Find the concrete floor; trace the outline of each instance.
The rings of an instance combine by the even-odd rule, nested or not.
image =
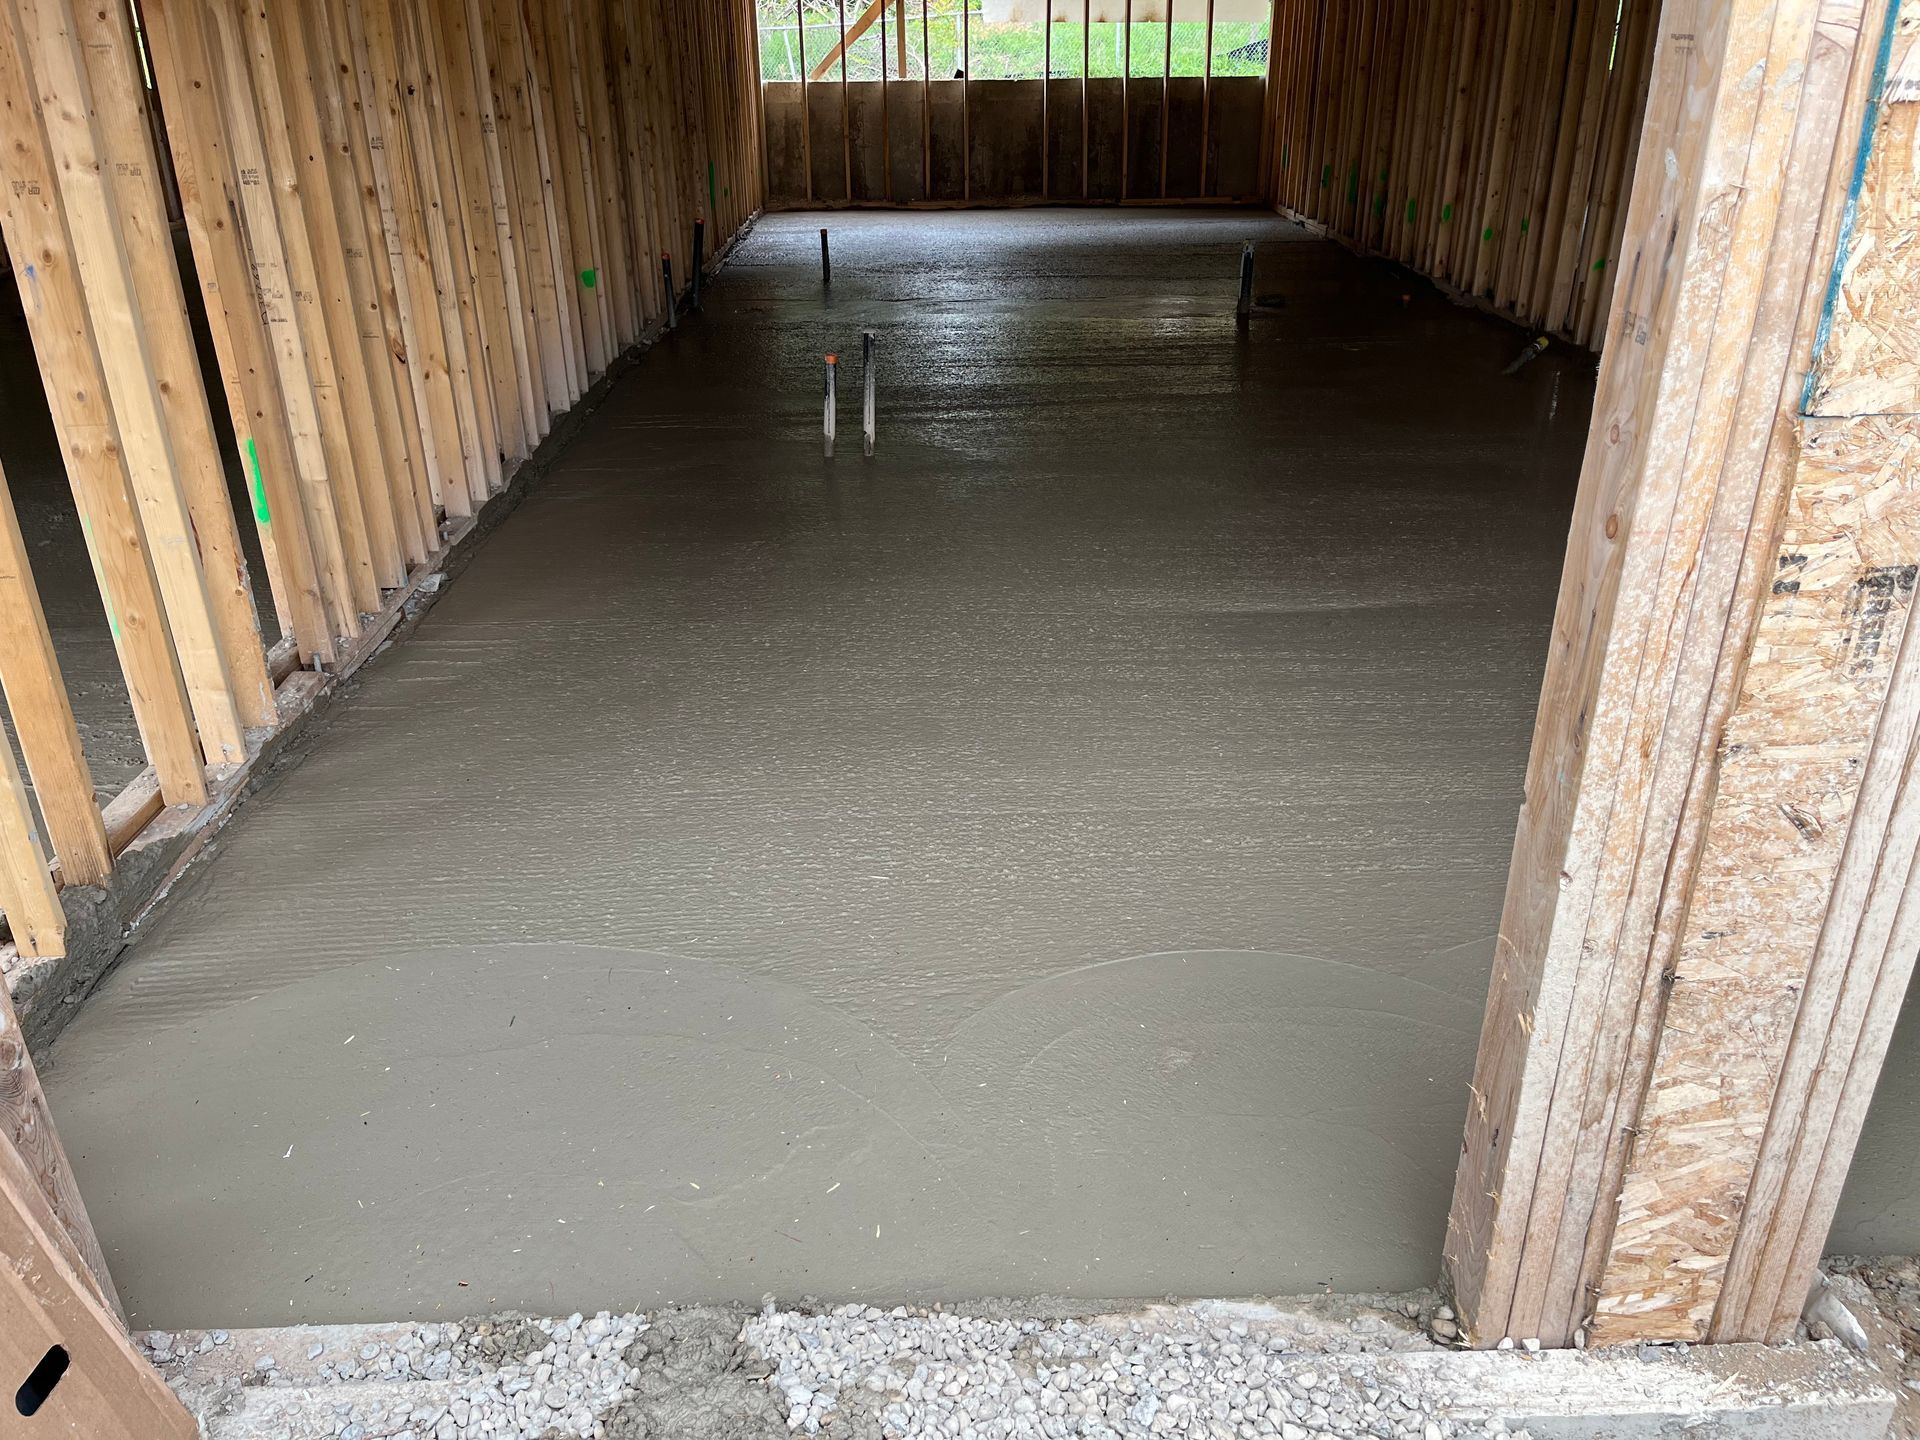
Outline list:
[[[273,1324],[781,1297],[1135,1296],[1412,1288],[1433,1278],[1588,404],[1591,366],[1554,355],[1503,379],[1523,336],[1266,215],[1028,212],[835,216],[834,288],[819,287],[817,217],[765,220],[688,323],[625,377],[559,465],[406,642],[379,660],[301,758],[245,810],[52,1049],[51,1098],[136,1324]],[[860,329],[881,336],[880,454],[858,454]],[[1232,316],[1239,244],[1260,240],[1259,290],[1286,301],[1238,334]],[[840,455],[819,455],[820,356],[843,355]]]

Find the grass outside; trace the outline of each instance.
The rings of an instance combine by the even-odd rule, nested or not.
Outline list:
[[[953,77],[964,65],[974,79],[1026,79],[1049,73],[1058,78],[1077,78],[1082,72],[1082,47],[1091,39],[1085,67],[1093,77],[1114,77],[1127,70],[1127,26],[1119,24],[1053,24],[1050,57],[1045,27],[1038,23],[984,24],[976,7],[967,18],[964,39],[957,0],[928,0],[927,24],[921,25],[917,0],[908,0],[907,63],[903,76],[899,61],[892,3],[885,7],[885,46],[878,23],[847,48],[847,79],[880,79],[883,54],[887,79],[920,79],[931,51],[931,74],[936,78]],[[760,0],[760,47],[764,80],[799,79],[802,53],[809,73],[835,48],[841,32],[837,5],[808,0],[803,52],[793,5],[785,0]],[[1136,22],[1132,28],[1130,73],[1136,77],[1159,77],[1167,63],[1168,30],[1172,32],[1171,74],[1196,77],[1205,74],[1206,24]],[[1265,75],[1267,23],[1215,24],[1212,73],[1216,75]],[[846,0],[848,30],[866,7],[857,0]],[[839,78],[837,56],[828,78]]]

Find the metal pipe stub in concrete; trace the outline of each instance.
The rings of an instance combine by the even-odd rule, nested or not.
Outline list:
[[[876,389],[875,356],[876,339],[872,332],[863,332],[862,339],[863,373],[863,433],[864,453],[868,458],[874,454],[876,431]]]
[[[666,300],[666,324],[668,329],[677,328],[677,302],[674,285],[670,253],[662,251],[661,264]]]
[[[1254,243],[1249,240],[1243,244],[1240,269],[1240,282],[1236,316],[1244,324],[1249,318],[1253,307]]]
[[[823,427],[824,439],[824,454],[828,459],[833,456],[836,427],[837,393],[837,356],[830,353],[825,356],[824,403]]]
[[[831,286],[831,263],[829,245],[828,229],[823,226],[820,230],[821,262],[822,280],[823,286]]]

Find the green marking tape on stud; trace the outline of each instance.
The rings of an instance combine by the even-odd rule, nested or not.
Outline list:
[[[1523,234],[1527,233],[1529,228],[1529,219],[1524,218],[1520,221],[1519,228],[1519,232]]]
[[[1453,212],[1453,208],[1450,202],[1443,204],[1440,219],[1442,223],[1450,223]]]
[[[1323,188],[1330,185],[1331,169],[1331,164],[1325,164],[1322,169],[1321,176],[1321,184]]]
[[[1482,239],[1484,243],[1492,241],[1494,233],[1493,227],[1489,226],[1483,230]]]
[[[1407,223],[1414,223],[1417,211],[1416,200],[1410,197],[1406,205],[1406,219]]]
[[[246,447],[249,464],[255,519],[262,526],[270,524],[270,509],[264,489],[261,469],[254,440],[250,435],[246,440]]]
[[[1607,261],[1604,256],[1594,262],[1592,269],[1596,272],[1602,271],[1606,267]]]
[[[1376,215],[1384,215],[1387,202],[1387,196],[1383,193],[1377,193],[1373,205],[1373,213]]]
[[[595,289],[597,285],[597,271],[591,268],[580,271],[580,279],[583,286],[590,290]]]
[[[1284,166],[1290,162],[1290,144],[1283,144],[1281,155],[1281,164]]]
[[[1358,171],[1356,166],[1350,175],[1347,188],[1347,198],[1349,202],[1357,202],[1358,182]]]

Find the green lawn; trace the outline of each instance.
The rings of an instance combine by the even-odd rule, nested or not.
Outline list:
[[[1040,23],[984,25],[976,7],[965,25],[966,67],[975,79],[1037,78],[1049,68],[1048,39]],[[934,78],[952,77],[962,66],[962,27],[957,0],[929,0],[924,36],[918,0],[909,0],[907,78],[918,79],[922,74],[925,50],[930,46]],[[1125,67],[1125,25],[1115,24],[1061,24],[1051,26],[1051,73],[1057,77],[1078,77],[1082,72],[1082,49],[1089,29],[1092,43],[1086,71],[1095,77],[1120,75]],[[798,78],[801,53],[793,5],[780,0],[760,0],[762,78],[788,80]],[[1214,28],[1213,75],[1264,75],[1264,46],[1243,58],[1229,53],[1267,39],[1266,23],[1219,23]],[[837,5],[807,0],[804,55],[809,72],[831,51],[841,35]],[[1158,77],[1166,64],[1167,24],[1136,22],[1132,28],[1131,73],[1137,77]],[[1206,24],[1183,22],[1172,25],[1172,74],[1197,77],[1205,73]],[[876,24],[848,49],[848,79],[879,79],[882,53],[881,26]],[[887,79],[901,78],[892,3],[885,10]],[[862,0],[846,0],[848,28],[866,8]]]

